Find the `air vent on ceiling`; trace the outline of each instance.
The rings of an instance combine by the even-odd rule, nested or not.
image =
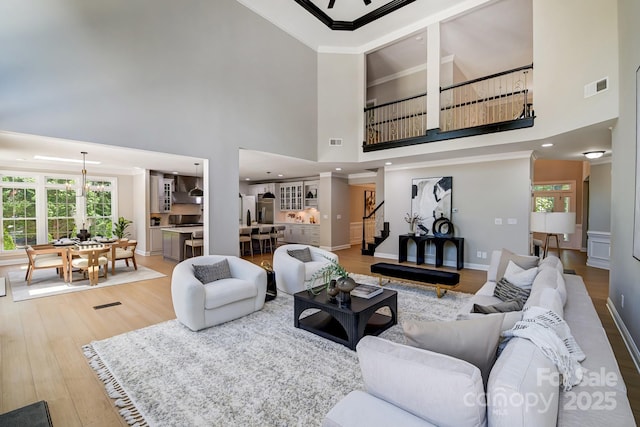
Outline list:
[[[329,141],[329,145],[332,146],[342,146],[343,144],[343,139],[341,138],[331,138]]]
[[[589,83],[584,86],[584,97],[587,98],[595,95],[608,89],[608,76],[599,80]]]

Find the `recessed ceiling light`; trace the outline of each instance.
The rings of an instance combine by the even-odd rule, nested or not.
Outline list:
[[[250,181],[252,179],[248,178],[245,178],[246,181]]]
[[[583,153],[584,156],[589,159],[597,159],[603,156],[605,152],[606,151],[600,150],[595,150],[591,151]]]
[[[551,143],[546,143],[542,144],[542,147],[551,147],[555,144]]]
[[[172,174],[176,175],[180,174],[176,171],[173,171]]]
[[[340,171],[343,169],[339,167],[336,167],[335,169],[336,171]]]
[[[393,163],[389,161],[384,163],[386,164],[384,165],[388,165],[386,166],[391,165],[393,164]]]
[[[78,163],[83,163],[83,159],[64,158],[58,157],[44,156],[38,155],[34,155],[34,159],[38,160],[55,161],[61,162]],[[102,163],[99,161],[86,160],[85,164],[92,164],[97,165]]]
[[[285,175],[282,174],[278,174],[278,177],[282,177]]]
[[[415,40],[419,41],[423,40],[423,37],[421,36],[417,36],[416,35]]]

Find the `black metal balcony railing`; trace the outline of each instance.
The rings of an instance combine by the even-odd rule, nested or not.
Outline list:
[[[532,98],[528,87],[532,82],[532,73],[533,65],[526,66],[457,84],[441,89],[440,100],[441,111],[440,124],[440,131],[443,132],[530,117],[531,113]]]
[[[448,139],[533,126],[533,95],[531,89],[533,81],[533,64],[453,85],[440,89],[440,124],[438,129],[427,129],[427,92],[422,94],[372,107],[364,108],[365,138],[363,148],[365,152]]]
[[[425,134],[427,128],[426,115],[426,99],[427,93],[418,95],[400,100],[387,103],[365,109],[365,132],[366,144],[374,144],[421,136]]]

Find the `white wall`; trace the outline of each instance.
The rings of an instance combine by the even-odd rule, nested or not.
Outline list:
[[[398,100],[399,99],[415,96],[426,92],[427,88],[427,72],[426,69],[404,76],[367,88],[367,101],[375,99],[377,105]]]
[[[589,0],[534,0],[533,8],[534,40],[533,38],[534,58],[534,108],[536,115],[536,127],[542,128],[547,136],[559,133],[615,118],[618,112],[618,91],[617,10],[615,1]],[[608,76],[610,89],[590,98],[584,98],[584,85]]]
[[[451,215],[456,237],[465,237],[465,265],[480,268],[486,267],[490,260],[491,251],[495,249],[507,248],[517,253],[528,253],[531,172],[530,153],[519,153],[503,160],[479,159],[469,159],[469,163],[418,165],[410,169],[388,167],[385,172],[384,184],[385,192],[384,219],[390,222],[391,236],[377,248],[376,256],[398,257],[398,235],[407,233],[410,227],[404,220],[405,214],[411,210],[411,185],[413,179],[442,176],[452,176],[452,207],[459,211]],[[455,252],[452,246],[447,245],[445,256],[445,265],[455,265]],[[477,251],[487,252],[487,259],[477,258]],[[517,224],[507,225],[507,218],[516,218]],[[501,218],[504,225],[495,225],[495,218]],[[409,256],[415,256],[415,247],[409,251]]]
[[[238,206],[238,147],[313,159],[317,157],[317,58],[316,53],[234,0],[176,2],[171,0],[95,0],[88,2],[65,0],[44,3],[36,0],[6,0],[0,7],[3,24],[0,28],[0,50],[5,58],[0,64],[3,91],[0,129],[10,131],[195,156],[209,161],[207,200],[209,204],[208,220],[212,253],[237,254],[237,211],[227,206]]]
[[[636,132],[636,71],[640,65],[640,29],[638,25],[640,18],[640,3],[636,0],[618,0],[618,6],[620,69],[620,116],[612,134],[613,155],[612,160],[612,188],[616,189],[611,196],[611,252],[609,297],[614,309],[620,317],[634,342],[640,344],[640,312],[637,308],[640,304],[640,288],[638,280],[640,276],[640,262],[632,257],[634,212],[637,195],[634,185],[636,170],[637,137]],[[625,306],[621,305],[621,295],[625,295]]]
[[[589,226],[589,231],[609,232],[611,224],[611,176],[612,172],[611,167],[611,162],[599,164],[592,164],[590,168],[589,185],[589,216],[588,220]]]
[[[318,113],[317,120],[318,124],[317,145],[318,161],[357,161],[363,141],[363,109],[365,104],[364,77],[364,55],[318,53]],[[340,138],[344,141],[342,147],[329,146],[330,138]]]

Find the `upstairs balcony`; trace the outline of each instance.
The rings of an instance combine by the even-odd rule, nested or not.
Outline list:
[[[452,85],[440,89],[439,98],[440,112],[427,111],[427,93],[367,108],[364,109],[365,137],[363,151],[367,152],[470,136],[530,127],[534,125],[533,96],[533,64]],[[439,128],[427,129],[427,114],[439,114]]]

